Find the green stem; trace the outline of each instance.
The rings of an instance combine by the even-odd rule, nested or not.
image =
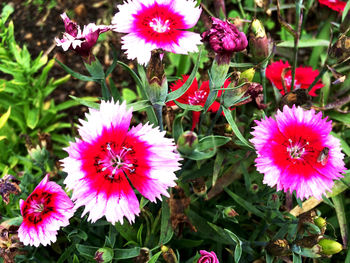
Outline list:
[[[241,0],[237,0],[240,12],[241,12],[243,18],[245,19],[246,17],[246,15],[242,5]]]
[[[160,128],[160,131],[163,131],[163,127],[162,112],[162,105],[156,104],[154,104],[153,107],[156,117],[158,121],[158,124]]]
[[[327,70],[327,69],[326,65],[324,65],[321,71],[311,84],[308,88],[309,93],[311,90],[322,77]]]
[[[294,90],[295,76],[295,72],[297,67],[298,51],[298,46],[301,33],[302,13],[301,7],[303,2],[303,0],[297,0],[296,7],[296,27],[295,25],[296,31],[295,29],[296,34],[294,38],[294,50],[293,59],[292,76],[291,87],[291,91]]]
[[[222,112],[222,108],[221,105],[218,111],[217,111],[215,116],[212,122],[211,123],[211,124],[206,133],[206,137],[207,136],[212,132],[213,128],[214,127]]]
[[[102,97],[104,101],[109,101],[111,99],[111,95],[108,88],[105,77],[104,79],[101,79],[100,84],[102,88]]]
[[[266,61],[262,66],[261,64],[260,73],[261,81],[263,89],[264,103],[265,105],[267,102],[267,97],[266,80],[266,67],[268,63],[268,61]]]

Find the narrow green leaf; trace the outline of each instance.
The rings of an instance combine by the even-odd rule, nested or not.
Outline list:
[[[120,260],[121,259],[127,259],[137,257],[140,253],[140,247],[133,247],[135,248],[125,249],[113,249],[114,253],[114,259]]]
[[[302,260],[300,255],[295,253],[293,253],[293,263],[302,263]]]
[[[203,109],[204,108],[200,105],[192,105],[179,103],[178,101],[174,100],[174,103],[181,108],[185,110],[198,111],[202,111]]]
[[[329,40],[321,39],[301,39],[299,42],[298,46],[299,48],[314,47],[319,46],[324,47],[328,47],[329,43]],[[284,47],[293,48],[294,46],[294,40],[286,40],[288,41],[283,41],[278,44],[277,43],[277,47]]]
[[[126,64],[121,61],[117,61],[117,63],[121,65],[132,77],[136,83],[139,87],[143,87],[143,84],[141,80],[137,74]]]
[[[226,118],[232,129],[234,133],[237,137],[243,144],[244,145],[252,149],[254,149],[254,148],[243,136],[239,130],[234,120],[233,119],[232,115],[230,110],[225,107],[222,107]]]
[[[350,1],[348,1],[343,11],[342,16],[342,22],[343,22],[347,15],[350,9]]]
[[[226,188],[225,187],[225,192],[239,205],[243,207],[243,208],[259,217],[264,218],[265,216],[263,212],[262,212],[258,209],[252,204],[234,193],[228,189]]]
[[[112,50],[113,62],[108,68],[106,72],[106,76],[110,76],[108,75],[111,74],[117,65],[118,63],[117,57],[117,53],[115,49],[112,46]]]
[[[90,259],[93,259],[97,250],[100,249],[97,247],[84,245],[78,244],[76,244],[76,248],[77,250],[81,255]]]
[[[348,235],[349,231],[347,221],[345,206],[344,198],[343,194],[339,194],[339,195],[332,197],[333,202],[334,204],[337,217],[339,225],[342,238],[344,244],[346,243],[348,239]]]
[[[39,120],[39,115],[40,113],[38,108],[32,108],[34,109],[30,109],[26,117],[26,122],[27,126],[31,129],[34,129],[36,126]]]
[[[206,151],[206,150],[219,147],[227,143],[231,140],[231,138],[224,136],[215,135],[212,135],[201,138],[200,140],[199,140],[197,148],[198,151]]]
[[[131,103],[127,105],[128,108],[132,107],[133,108],[133,112],[138,111],[140,111],[145,109],[150,106],[151,106],[149,101],[147,100],[143,100],[133,103]]]
[[[162,206],[161,225],[160,236],[158,244],[160,245],[164,245],[168,243],[172,238],[174,232],[173,231],[170,221],[170,209],[165,197],[162,197]]]
[[[11,113],[11,106],[10,106],[7,111],[7,112],[3,114],[0,118],[0,129],[5,125]]]
[[[61,103],[53,108],[57,111],[61,111],[72,107],[77,106],[82,104],[81,101],[74,99],[73,100],[69,100],[62,103]],[[86,102],[94,102],[98,101],[98,98],[94,97],[83,97],[78,99],[83,100]]]
[[[137,97],[136,93],[132,90],[128,88],[123,88],[122,91],[122,96],[123,100],[124,100],[128,103],[130,103],[137,99]]]
[[[163,251],[160,251],[158,252],[151,257],[151,259],[146,263],[154,263],[158,262],[158,259],[162,252]]]
[[[167,95],[166,102],[172,101],[175,100],[183,95],[188,89],[191,85],[195,77],[198,70],[199,64],[200,59],[203,47],[204,46],[201,46],[197,60],[195,65],[189,77],[185,83],[178,89],[172,92]]]
[[[90,99],[86,100],[85,98],[80,98],[70,95],[69,96],[69,97],[78,102],[82,105],[86,106],[90,108],[97,109],[99,109],[100,105],[97,103],[93,103],[95,102],[90,101]]]
[[[72,70],[72,69],[65,65],[63,63],[56,59],[56,61],[66,72],[70,74],[74,77],[80,80],[87,81],[94,81],[94,78],[93,78],[89,76],[83,75]]]

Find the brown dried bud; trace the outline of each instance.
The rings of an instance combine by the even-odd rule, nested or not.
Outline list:
[[[136,257],[133,261],[136,263],[141,263],[148,262],[150,259],[150,250],[148,248],[144,247],[140,249],[140,253],[138,257]]]
[[[163,259],[166,261],[164,262],[171,263],[177,263],[177,258],[172,248],[168,247],[163,245],[161,248]]]
[[[207,187],[203,178],[201,177],[192,180],[192,184],[194,193],[198,196],[204,196],[207,192]]]
[[[2,197],[3,201],[7,204],[8,204],[10,200],[9,199],[10,194],[14,194],[18,195],[21,191],[19,186],[20,182],[18,179],[11,175],[5,175],[4,177],[0,179],[0,194]]]
[[[248,38],[249,46],[249,50],[251,54],[254,61],[259,62],[263,60],[269,56],[270,50],[270,42],[266,34],[265,29],[261,22],[257,19],[254,19],[251,23],[249,30]]]
[[[337,63],[341,63],[347,61],[349,58],[350,60],[350,37],[349,37],[345,35],[341,35],[334,45],[331,48],[329,52],[329,54],[331,58],[335,58],[337,61]]]
[[[274,256],[286,256],[291,254],[292,253],[289,245],[287,240],[283,239],[277,239],[279,240],[270,241],[266,247],[266,251],[270,254]]]

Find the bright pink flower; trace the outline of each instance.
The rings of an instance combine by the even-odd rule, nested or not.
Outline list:
[[[169,52],[180,54],[185,54],[198,51],[197,45],[201,44],[201,39],[200,35],[193,32],[183,30],[191,28],[197,23],[201,13],[201,9],[194,6],[198,3],[192,0],[129,0],[122,5],[118,5],[119,12],[113,17],[112,22],[115,26],[114,31],[128,34],[122,37],[122,49],[127,50],[126,52],[129,59],[133,59],[137,58],[138,64],[147,64],[150,59],[152,50],[157,49],[162,49]]]
[[[335,0],[318,0],[321,5],[324,5],[340,13],[342,13],[346,5],[346,3],[345,1]]]
[[[209,94],[210,90],[209,85],[209,81],[204,81],[198,89],[198,83],[196,77],[191,85],[185,93],[180,97],[176,101],[183,104],[192,105],[197,105],[204,106]],[[183,79],[178,80],[170,86],[171,91],[174,91],[182,87],[189,77],[188,75],[182,75]],[[199,121],[200,113],[199,111],[193,111],[192,116],[192,129],[193,131]],[[214,103],[210,106],[208,110],[212,112],[216,112],[220,109],[220,104],[218,101],[214,101]],[[231,84],[229,78],[225,82],[223,87],[226,88]],[[173,106],[176,104],[172,101],[167,103],[167,106]],[[218,90],[218,97],[220,97],[222,93],[222,90]]]
[[[82,120],[78,131],[82,139],[76,139],[76,143],[70,143],[69,147],[65,149],[70,155],[63,160],[63,170],[69,174],[64,181],[68,189],[73,190],[72,198],[75,202],[75,207],[86,206],[83,215],[89,212],[88,220],[94,222],[103,216],[113,224],[119,220],[122,224],[124,215],[132,223],[136,215],[140,214],[139,202],[130,183],[144,196],[154,203],[157,198],[161,199],[161,194],[168,196],[167,188],[175,185],[176,177],[174,173],[180,166],[179,162],[180,158],[173,140],[164,137],[165,132],[160,132],[158,128],[153,128],[148,124],[140,124],[129,129],[133,109],[126,110],[126,103],[102,102],[99,110],[91,109],[86,115],[87,121]]]
[[[68,226],[69,220],[74,215],[74,205],[73,203],[64,191],[57,183],[49,181],[49,175],[46,175],[44,178],[29,196],[26,201],[20,200],[20,209],[23,217],[23,221],[18,231],[19,240],[26,245],[33,245],[37,247],[41,244],[45,246],[56,241],[56,235],[60,227]]]
[[[197,263],[219,263],[219,261],[214,251],[209,252],[204,250],[200,250],[201,257],[198,259]]]
[[[247,47],[248,43],[246,35],[238,30],[235,25],[227,21],[223,21],[212,16],[212,25],[211,29],[202,33],[203,41],[208,43],[210,47],[216,54],[216,59],[219,64],[228,64],[230,61],[234,52],[242,51]]]
[[[282,83],[282,76],[283,70],[290,67],[288,61],[284,62],[281,60],[273,63],[268,66],[266,70],[266,76],[270,81],[281,93],[283,96],[285,93]],[[319,71],[306,66],[307,67],[300,67],[296,68],[295,77],[295,81],[294,85],[295,89],[307,89],[312,83],[319,73]],[[284,81],[288,92],[291,91],[291,84],[292,78],[291,73],[291,69],[287,69],[285,72]],[[321,81],[318,81],[314,87],[308,92],[312,96],[317,96],[315,92],[316,90],[321,88],[324,86]]]
[[[252,133],[254,137],[251,141],[254,145],[257,152],[256,165],[259,172],[264,174],[264,183],[272,187],[276,185],[278,191],[280,190],[293,192],[295,189],[297,197],[302,199],[312,196],[321,199],[326,190],[330,192],[333,185],[333,180],[342,177],[341,173],[345,170],[343,159],[344,155],[341,152],[340,141],[330,134],[332,128],[331,121],[327,122],[327,118],[322,119],[322,112],[316,114],[314,109],[307,111],[294,105],[292,109],[285,105],[282,112],[278,111],[275,119],[269,117],[260,121],[256,121],[257,125]]]
[[[55,39],[57,46],[62,46],[63,50],[67,51],[68,49],[73,50],[83,57],[88,58],[90,57],[92,47],[96,44],[97,41],[100,34],[110,30],[112,27],[103,25],[98,26],[93,23],[91,23],[84,27],[82,32],[80,27],[74,22],[69,19],[65,12],[61,16],[64,22],[66,31],[63,35],[63,39]]]

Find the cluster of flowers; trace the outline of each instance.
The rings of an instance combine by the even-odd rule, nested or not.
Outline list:
[[[148,124],[140,124],[129,129],[132,116],[132,108],[128,109],[125,103],[101,101],[100,110],[90,109],[78,130],[81,138],[72,143],[65,149],[70,156],[62,160],[64,171],[68,174],[64,182],[68,190],[72,190],[72,201],[58,184],[49,181],[49,175],[45,177],[25,201],[21,200],[20,206],[23,222],[19,230],[19,238],[26,245],[45,245],[55,241],[58,229],[67,225],[77,208],[85,206],[82,216],[89,213],[88,220],[95,222],[103,216],[111,223],[122,222],[125,216],[129,222],[134,222],[135,216],[140,213],[139,202],[130,183],[146,198],[154,202],[162,196],[169,196],[167,189],[176,185],[175,171],[179,170],[181,158],[172,139],[166,138],[164,133]],[[58,45],[65,50],[72,49],[88,60],[92,62],[91,50],[101,33],[111,30],[128,34],[121,39],[129,59],[136,59],[141,64],[147,64],[150,59],[152,50],[157,49],[183,54],[196,51],[202,39],[209,44],[216,53],[218,63],[229,63],[233,52],[244,50],[248,44],[246,36],[230,23],[213,18],[213,28],[201,35],[184,30],[192,27],[197,23],[202,9],[195,7],[196,1],[188,0],[152,0],[148,1],[132,0],[118,6],[119,11],[114,17],[110,26],[98,26],[89,23],[83,30],[62,13],[66,31],[61,39],[56,39]],[[319,199],[326,190],[330,191],[333,185],[333,180],[340,178],[345,169],[339,140],[329,134],[332,128],[331,123],[319,113],[294,106],[284,106],[282,111],[278,111],[275,118],[269,117],[256,122],[251,140],[257,151],[256,165],[259,172],[264,173],[264,183],[283,191],[295,192],[299,198],[314,196]],[[267,67],[267,77],[282,94],[291,91],[291,75],[288,62],[277,61]],[[189,89],[177,101],[184,104],[204,106],[209,93],[209,82],[204,82],[199,86],[196,78]],[[295,87],[301,89],[307,89],[319,72],[308,67],[296,68]],[[219,262],[214,252],[199,251],[202,255],[198,263]],[[185,76],[170,87],[172,91],[180,88],[189,77]],[[322,83],[318,82],[308,94],[316,96],[315,90],[322,88]],[[193,112],[193,130],[198,121],[199,112]],[[208,110],[217,111],[221,105],[215,101]],[[230,80],[225,80],[224,89],[230,84]],[[283,70],[285,78],[280,78]]]

